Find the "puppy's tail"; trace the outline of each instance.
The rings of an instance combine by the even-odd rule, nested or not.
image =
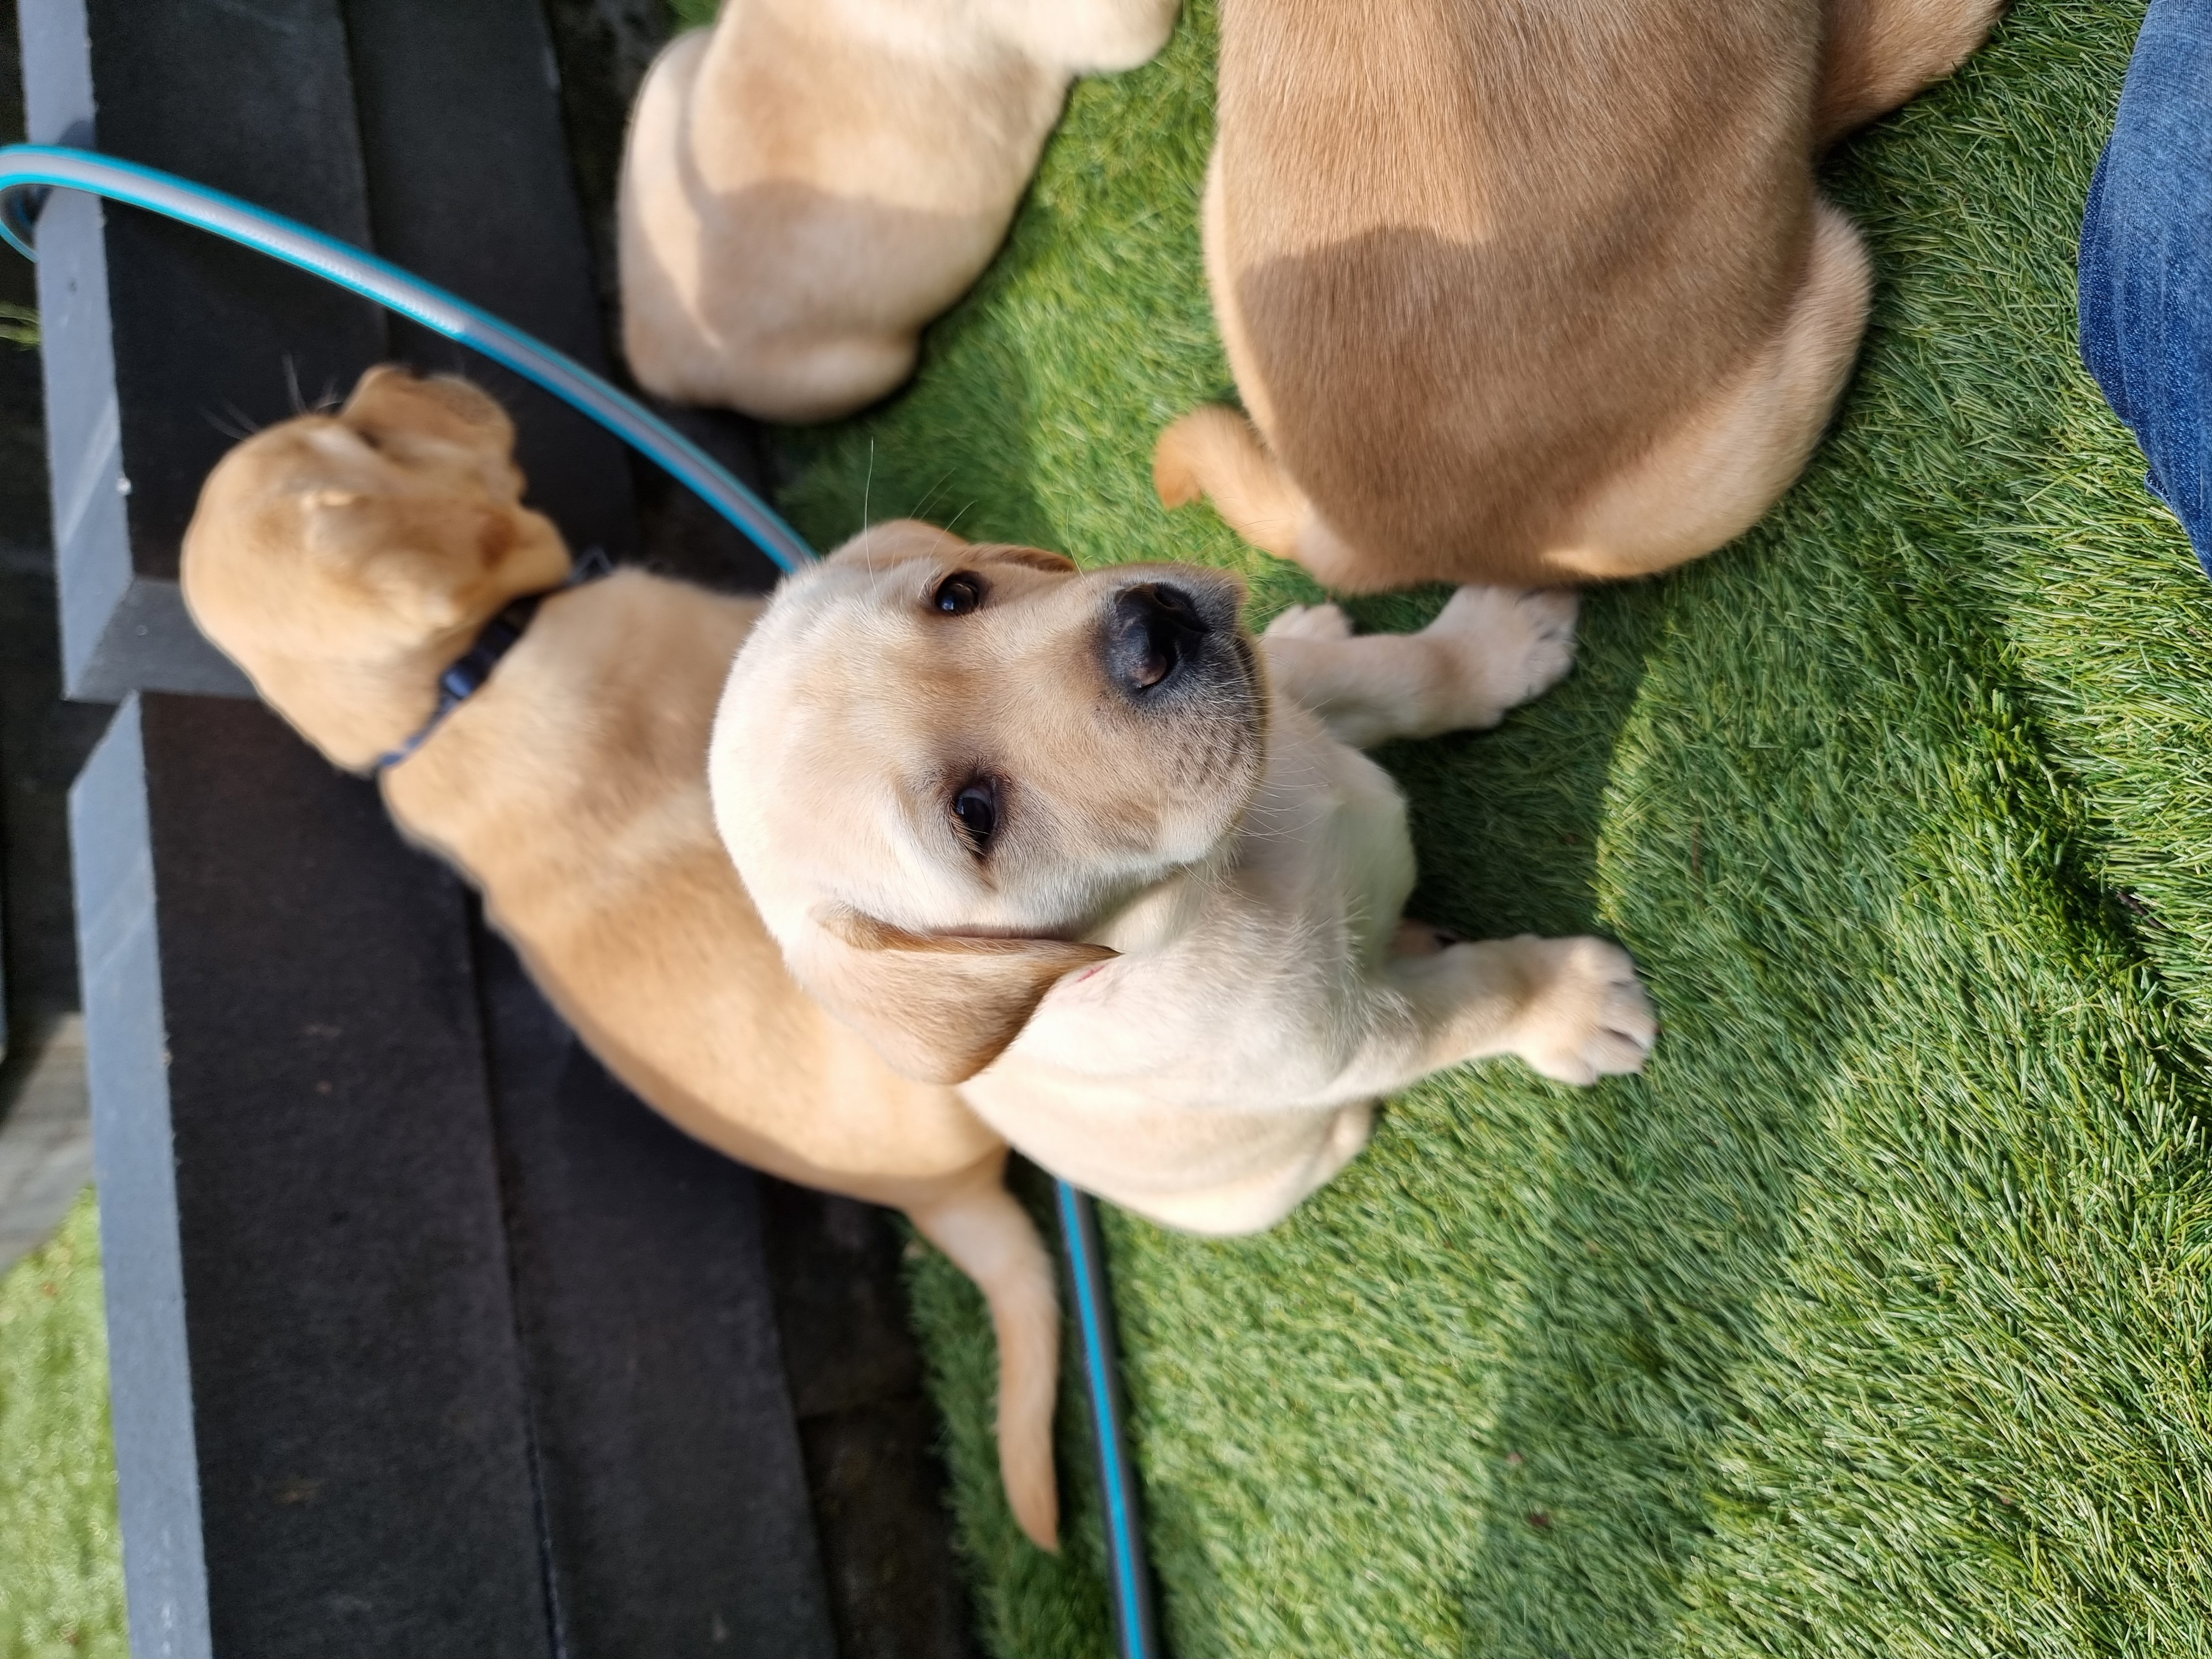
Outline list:
[[[1060,1320],[1051,1261],[1029,1217],[1003,1185],[1003,1154],[984,1164],[959,1189],[942,1199],[907,1210],[916,1227],[981,1287],[991,1311],[1000,1357],[998,1436],[1002,1478],[1014,1516],[1026,1535],[1045,1551],[1056,1553],[1059,1509],[1052,1433],[1060,1344]]]
[[[1153,469],[1156,490],[1164,504],[1171,508],[1208,496],[1223,519],[1249,543],[1279,557],[1297,557],[1300,536],[1313,511],[1305,495],[1283,473],[1247,417],[1225,406],[1207,404],[1180,418],[1162,433],[1156,447]]]

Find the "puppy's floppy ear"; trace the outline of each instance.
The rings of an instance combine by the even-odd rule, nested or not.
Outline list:
[[[434,634],[463,625],[483,608],[487,584],[517,592],[558,582],[568,568],[568,555],[556,530],[539,514],[499,501],[451,496],[381,495],[327,489],[308,491],[303,497],[305,550],[331,569],[350,576],[411,625]]]
[[[1017,1036],[1045,995],[1065,974],[1110,959],[1117,954],[1105,946],[1060,940],[915,934],[842,907],[824,907],[813,915],[825,938],[811,957],[804,976],[809,989],[833,1014],[858,1030],[896,1071],[921,1081],[948,1085],[963,1082],[989,1065]]]

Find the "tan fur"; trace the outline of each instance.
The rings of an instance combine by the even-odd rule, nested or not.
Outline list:
[[[1275,0],[1223,0],[1218,140],[1203,204],[1208,278],[1232,369],[1256,433],[1222,410],[1199,410],[1162,434],[1155,477],[1168,504],[1209,495],[1239,533],[1351,592],[1437,580],[1534,586],[1659,570],[1710,551],[1753,523],[1801,471],[1848,375],[1868,308],[1868,270],[1855,231],[1815,195],[1812,166],[1821,146],[1949,72],[1988,33],[1998,0],[1776,0],[1724,7],[1675,0],[1630,7],[1585,0],[1417,0],[1377,11]]]
[[[709,773],[720,830],[795,976],[911,1076],[959,1078],[961,1097],[1026,1154],[1075,1183],[1170,1225],[1223,1234],[1267,1227],[1335,1173],[1365,1142],[1376,1099],[1441,1066],[1506,1053],[1571,1083],[1641,1067],[1656,1029],[1626,955],[1597,939],[1446,943],[1398,923],[1413,874],[1402,798],[1355,746],[1489,724],[1568,671],[1575,606],[1571,594],[1465,587],[1420,634],[1357,638],[1334,606],[1290,612],[1255,647],[1236,627],[1237,588],[1218,572],[1159,566],[1077,573],[1054,555],[968,544],[948,532],[904,522],[876,528],[781,586],[733,665],[713,739]],[[1130,595],[1165,585],[1206,625],[1159,691],[1116,678],[1115,645]],[[981,848],[956,820],[952,803],[977,778],[991,779],[1002,808],[997,834]],[[934,597],[963,576],[986,592],[978,609],[947,615]]]
[[[1814,123],[1815,138],[1823,147],[1898,107],[1927,87],[1951,74],[1984,42],[2002,4],[1963,4],[1960,0],[1827,0],[1825,49]]]
[[[641,87],[626,149],[619,212],[625,349],[640,382],[663,396],[788,420],[820,420],[852,410],[891,390],[912,372],[921,327],[963,294],[999,246],[1074,74],[1130,68],[1157,52],[1174,22],[1176,0],[726,0],[714,28],[682,35],[666,48]]]
[[[901,1207],[986,1290],[1000,1339],[1000,1452],[1009,1497],[1025,1532],[1052,1548],[1058,1514],[1050,1433],[1059,1334],[1050,1263],[1025,1214],[1003,1188],[1004,1144],[948,1090],[902,1077],[794,984],[717,841],[704,781],[710,721],[723,679],[762,606],[627,570],[549,599],[487,683],[382,778],[386,805],[406,834],[449,859],[483,891],[487,913],[582,1039],[625,1083],[683,1129],[725,1152],[782,1177]],[[509,424],[495,404],[462,383],[372,370],[339,415],[301,416],[236,447],[210,477],[185,543],[183,590],[195,619],[303,735],[340,766],[362,771],[421,727],[434,704],[436,677],[509,600],[560,583],[569,561],[550,524],[521,507]]]

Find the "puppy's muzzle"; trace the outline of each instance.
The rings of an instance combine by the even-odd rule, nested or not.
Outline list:
[[[1223,654],[1214,647],[1218,637],[1234,628],[1234,604],[1224,617],[1217,597],[1166,582],[1144,582],[1124,590],[1114,599],[1106,619],[1103,646],[1108,678],[1126,695],[1140,702],[1155,699],[1192,681],[1206,678],[1208,666]]]

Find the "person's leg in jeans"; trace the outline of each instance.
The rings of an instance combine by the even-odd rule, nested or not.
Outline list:
[[[2082,230],[2078,273],[2082,358],[2112,406],[2136,434],[2149,462],[2148,484],[2179,515],[2208,574],[2212,574],[2212,0],[2153,0],[2126,78],[2116,126],[2093,181]]]

